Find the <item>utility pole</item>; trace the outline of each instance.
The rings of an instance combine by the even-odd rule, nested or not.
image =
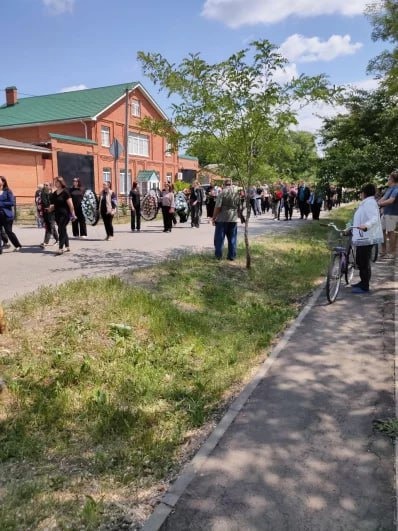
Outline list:
[[[129,90],[127,87],[126,89],[125,113],[125,175],[124,173],[125,187],[126,194],[127,196],[128,186],[127,187],[128,180],[128,150],[129,128]]]

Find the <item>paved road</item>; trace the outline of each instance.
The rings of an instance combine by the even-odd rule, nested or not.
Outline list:
[[[2,293],[3,301],[31,292],[43,285],[52,285],[83,276],[101,276],[119,273],[127,268],[142,267],[175,255],[181,252],[208,250],[212,249],[214,228],[207,221],[201,224],[199,229],[191,228],[189,223],[177,224],[171,233],[164,233],[160,218],[143,224],[141,233],[132,233],[128,224],[115,225],[115,238],[111,241],[104,241],[105,232],[102,223],[94,227],[88,227],[88,240],[71,239],[70,246],[72,252],[59,256],[55,256],[56,247],[49,247],[44,251],[38,246],[43,239],[43,229],[15,225],[15,230],[23,246],[21,253],[14,253],[12,248],[6,249],[0,257],[0,270],[7,273],[2,279]],[[289,222],[274,222],[268,214],[252,220],[249,233],[254,236],[269,232],[286,230],[303,222],[296,220]],[[239,226],[239,239],[242,239],[243,226]],[[70,234],[72,229],[68,228]]]
[[[395,417],[394,395],[395,327],[397,323],[397,285],[392,262],[383,261],[374,266],[373,291],[369,296],[352,295],[350,289],[344,288],[336,304],[328,305],[323,292],[292,332],[288,341],[277,346],[278,356],[267,361],[248,400],[244,390],[230,409],[184,474],[175,482],[145,526],[145,531],[316,531],[391,531],[395,529],[396,489],[394,474],[394,447],[391,439],[373,430],[372,420]]]

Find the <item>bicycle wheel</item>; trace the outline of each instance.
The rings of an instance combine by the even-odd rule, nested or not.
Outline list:
[[[374,244],[372,247],[371,254],[371,260],[374,264],[377,261],[379,253],[379,248],[378,244]]]
[[[328,270],[327,276],[326,287],[326,292],[327,298],[330,303],[333,303],[336,299],[339,291],[341,280],[342,271],[341,270],[341,254],[333,254]]]
[[[354,274],[355,264],[355,257],[354,248],[351,244],[347,250],[346,257],[346,264],[344,272],[346,284],[349,284],[352,280]]]

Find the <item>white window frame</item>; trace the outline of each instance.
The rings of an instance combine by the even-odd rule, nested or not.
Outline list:
[[[141,102],[138,100],[132,99],[130,104],[131,110],[131,115],[136,117],[140,117],[141,115]]]
[[[168,183],[172,183],[173,174],[174,173],[170,172],[166,174],[166,182]]]
[[[102,171],[103,181],[104,182],[112,182],[112,170],[113,169],[104,167]]]
[[[167,142],[166,140],[166,148],[165,153],[166,157],[171,157],[172,155],[172,146],[171,142]]]
[[[136,133],[129,132],[128,145],[128,154],[133,155],[145,157],[149,157],[149,152],[150,148],[149,143],[149,138],[147,135],[143,135]]]
[[[128,180],[126,183],[125,176],[125,170],[124,168],[119,170],[119,189],[118,191],[119,195],[126,195],[128,194],[131,187],[132,179],[132,174],[131,170],[128,170]]]
[[[110,147],[111,143],[110,140],[111,134],[110,127],[102,125],[101,128],[101,145],[104,147]]]

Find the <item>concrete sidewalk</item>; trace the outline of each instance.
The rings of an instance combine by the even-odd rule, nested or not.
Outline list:
[[[191,530],[229,531],[246,530],[321,531],[395,530],[396,489],[394,472],[395,460],[392,440],[373,430],[372,420],[395,416],[394,379],[396,346],[394,325],[397,320],[397,285],[392,262],[383,261],[373,265],[372,293],[368,295],[352,295],[349,288],[342,287],[338,300],[332,305],[327,304],[324,291],[319,291],[279,343],[256,377],[239,396],[203,447],[170,489],[143,528],[147,531],[158,529],[174,531]]]

